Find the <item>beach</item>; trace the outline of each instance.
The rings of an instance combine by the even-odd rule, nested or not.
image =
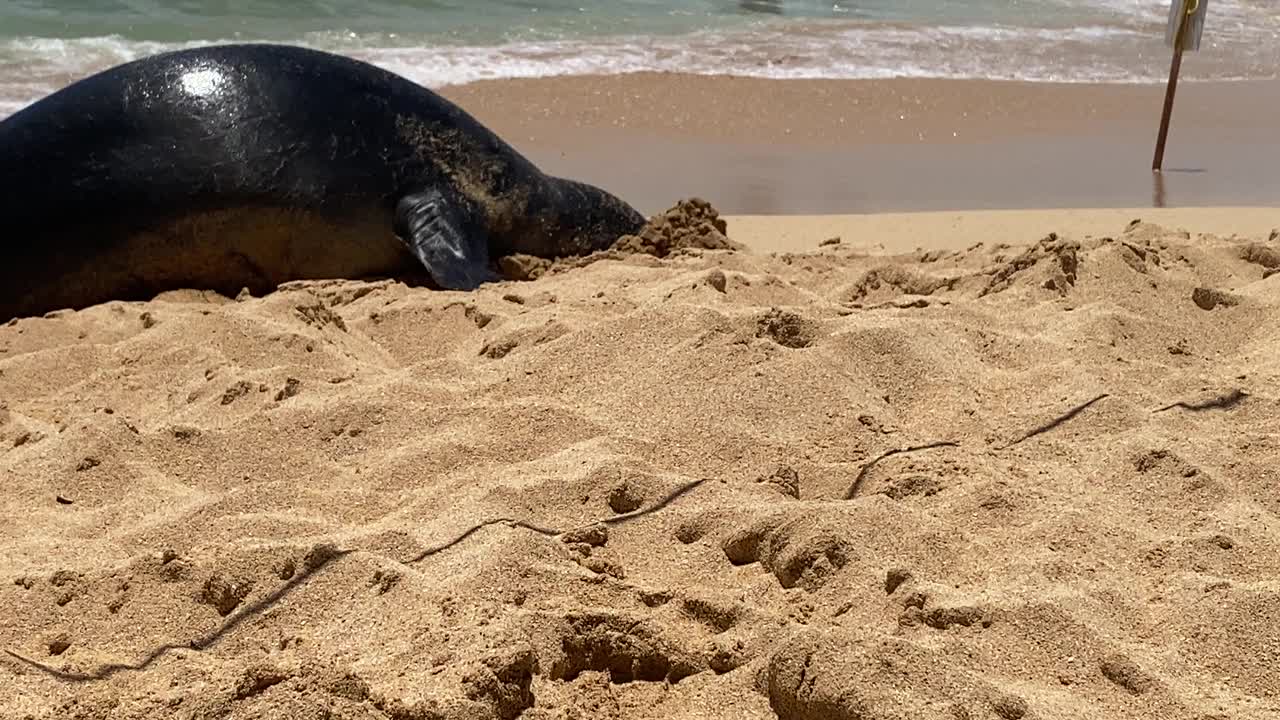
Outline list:
[[[185,27],[206,28],[200,42],[267,27],[374,60],[438,89],[547,172],[604,186],[651,218],[643,232],[586,258],[500,260],[504,278],[470,293],[341,278],[291,282],[266,295],[226,297],[197,288],[0,323],[0,688],[0,720],[357,720],[774,720],[1280,720],[1280,172],[1274,11],[1246,0],[1215,3],[1217,31],[1179,89],[1163,174],[1149,171],[1168,57],[1153,36],[1164,3],[1061,2],[1020,7],[1014,23],[999,3],[948,4],[867,2],[866,18],[827,3],[779,21],[674,10],[639,18],[551,1],[531,31],[502,35],[525,3],[493,1],[491,27],[450,6],[436,29],[408,2],[372,0],[360,14],[326,3],[257,3],[254,17],[224,16],[211,4],[140,0],[105,23],[88,8],[59,24],[35,1],[0,10],[15,37],[0,36],[0,117],[87,70],[186,42]],[[766,16],[781,3],[738,3]]]
[[[1254,718],[1280,717],[1273,671],[1280,649],[1277,398],[1280,286],[1275,216],[1260,208],[1067,210],[724,218],[729,250],[706,207],[686,205],[667,228],[696,241],[664,257],[621,251],[466,293],[339,280],[296,283],[261,298],[178,292],[144,303],[116,303],[0,326],[0,518],[0,644],[4,718]]]
[[[796,0],[686,3],[674,0],[581,6],[564,0],[482,0],[458,6],[415,0],[369,0],[357,10],[319,0],[259,0],[236,12],[218,3],[139,0],[114,8],[64,7],[64,0],[32,0],[0,9],[0,118],[85,75],[151,54],[212,43],[287,42],[348,55],[401,75],[453,99],[547,171],[605,185],[651,215],[686,197],[704,196],[726,214],[832,214],[987,209],[1280,206],[1280,142],[1273,124],[1280,111],[1280,12],[1255,0],[1218,1],[1200,50],[1186,54],[1162,174],[1149,173],[1171,58],[1162,41],[1168,12],[1166,0],[1023,0],[1012,5],[1001,0],[823,3]]]
[[[684,196],[702,194],[728,214],[825,214],[976,209],[1251,205],[1280,206],[1280,142],[1273,121],[1280,113],[1280,81],[1184,82],[1177,93],[1163,175],[1150,172],[1164,89],[1163,85],[1020,82],[971,79],[799,80],[645,73],[632,75],[498,80],[442,88],[441,92],[496,129],[544,168],[614,187],[649,214],[666,208]]]

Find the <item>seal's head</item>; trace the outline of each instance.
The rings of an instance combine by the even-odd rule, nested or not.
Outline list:
[[[595,186],[567,179],[552,178],[546,191],[536,198],[531,198],[521,220],[513,224],[506,243],[510,251],[551,258],[586,254],[607,248],[622,236],[639,232],[646,222],[645,217],[621,199]]]

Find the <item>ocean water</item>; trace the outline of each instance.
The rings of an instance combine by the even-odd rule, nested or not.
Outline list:
[[[118,63],[163,50],[226,41],[283,41],[331,50],[368,60],[432,87],[483,79],[652,70],[785,78],[875,78],[908,77],[985,78],[1077,82],[1161,82],[1166,75],[1170,56],[1162,41],[1170,0],[360,0],[1,0],[0,5],[0,117],[77,78]],[[1191,80],[1273,78],[1280,72],[1280,0],[1201,0],[1210,3],[1202,50],[1185,60],[1183,76]]]

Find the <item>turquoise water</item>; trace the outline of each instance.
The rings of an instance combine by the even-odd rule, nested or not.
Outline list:
[[[218,41],[284,41],[334,50],[369,60],[431,86],[491,78],[649,70],[776,77],[880,78],[885,77],[973,77],[1052,81],[1155,82],[1167,71],[1168,51],[1162,44],[1168,0],[617,0],[365,0],[5,0],[0,3],[0,116],[79,76],[156,51]],[[1275,0],[1211,0],[1203,51],[1188,59],[1184,71],[1189,79],[1275,77],[1280,65],[1280,3]]]
[[[1044,2],[941,2],[920,0],[860,2],[847,5],[809,0],[719,0],[696,2],[641,0],[602,3],[571,0],[477,0],[449,2],[442,0],[376,0],[360,2],[329,2],[314,0],[248,0],[240,3],[169,0],[13,0],[0,11],[0,27],[7,36],[60,37],[91,37],[115,34],[136,40],[171,41],[234,38],[283,40],[307,33],[346,32],[376,36],[394,34],[454,42],[497,42],[516,39],[585,37],[612,34],[677,33],[732,26],[742,21],[762,17],[819,18],[863,18],[887,21],[989,22],[1020,15],[1029,18]]]

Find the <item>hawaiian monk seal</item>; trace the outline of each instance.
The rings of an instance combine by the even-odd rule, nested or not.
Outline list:
[[[644,216],[620,199],[594,186],[547,175],[459,107],[403,77],[354,59],[300,47],[243,43],[176,51],[133,61],[80,80],[0,121],[0,215],[4,260],[0,265],[0,320],[117,300],[140,300],[177,288],[211,289],[231,296],[246,287],[259,294],[293,279],[398,276],[423,270],[443,289],[470,289],[495,278],[490,259],[515,252],[547,257],[585,254],[641,228]]]

